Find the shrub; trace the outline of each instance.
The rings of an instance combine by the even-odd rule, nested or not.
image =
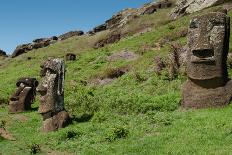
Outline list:
[[[41,152],[41,148],[40,145],[34,143],[34,145],[33,143],[30,147],[30,153],[32,154],[36,154],[40,152]]]
[[[106,140],[110,141],[110,142],[114,141],[118,139],[125,138],[128,136],[129,132],[128,130],[123,127],[114,127],[116,128],[112,128],[111,130],[108,134]]]
[[[6,121],[2,120],[1,120],[0,124],[0,128],[1,128],[5,129],[6,125]]]

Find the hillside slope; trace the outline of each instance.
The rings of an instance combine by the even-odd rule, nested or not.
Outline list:
[[[111,44],[99,49],[93,49],[93,44],[105,36],[110,31],[104,31],[92,36],[86,36],[74,37],[62,42],[59,42],[48,47],[32,51],[13,59],[9,58],[1,58],[0,67],[0,102],[4,103],[0,106],[0,126],[4,126],[12,135],[17,141],[9,141],[0,139],[0,154],[29,154],[32,149],[38,144],[41,150],[41,154],[142,154],[229,154],[232,149],[232,130],[231,105],[222,109],[188,110],[180,109],[180,104],[181,96],[180,91],[182,83],[186,80],[186,76],[181,74],[171,81],[169,78],[165,69],[159,77],[154,71],[154,59],[156,56],[165,57],[169,54],[170,48],[168,42],[161,47],[157,47],[157,43],[168,38],[172,41],[185,45],[187,39],[178,34],[186,30],[190,20],[193,15],[183,17],[175,21],[170,21],[168,15],[171,9],[165,9],[151,15],[145,15],[134,20],[124,27],[121,31],[136,29],[147,24],[146,28],[151,27],[151,31],[141,34],[130,34],[125,38],[114,44]],[[78,60],[73,62],[66,62],[67,68],[65,86],[65,106],[74,119],[73,124],[66,128],[53,133],[44,134],[39,131],[42,122],[42,118],[36,111],[39,104],[37,99],[34,105],[35,111],[27,112],[22,114],[10,115],[8,113],[6,105],[8,98],[15,89],[15,81],[20,77],[29,76],[39,78],[40,64],[49,57],[59,57],[63,58],[66,53],[70,51],[78,55]],[[127,57],[111,59],[112,54],[121,53],[125,50],[135,56],[132,60]],[[122,71],[123,74],[118,75],[116,71]],[[202,11],[208,12],[215,7]],[[232,50],[232,39],[229,46]],[[232,10],[229,14],[232,18]],[[229,69],[231,75],[232,69]]]

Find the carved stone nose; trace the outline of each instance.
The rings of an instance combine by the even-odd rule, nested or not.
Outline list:
[[[36,89],[36,91],[40,93],[41,95],[45,95],[47,92],[47,88],[41,85],[39,85]]]

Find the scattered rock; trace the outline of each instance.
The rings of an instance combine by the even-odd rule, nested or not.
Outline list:
[[[66,61],[75,61],[76,59],[76,55],[72,53],[67,53],[66,56]]]
[[[65,40],[72,37],[76,36],[80,36],[84,35],[84,32],[82,31],[71,31],[69,32],[68,32],[64,34],[59,36],[58,39],[61,40]]]
[[[121,34],[117,32],[113,32],[109,34],[106,38],[99,41],[95,43],[94,48],[97,49],[103,47],[108,44],[111,44],[117,42],[121,39]]]
[[[133,52],[126,50],[124,50],[120,52],[117,52],[113,54],[110,56],[108,56],[107,60],[110,61],[125,60],[136,60],[138,57],[138,55]]]
[[[6,52],[0,49],[0,56],[4,57],[8,57],[7,56]]]
[[[54,36],[50,38],[41,38],[33,40],[33,43],[25,44],[20,45],[16,47],[16,48],[11,56],[13,58],[32,50],[35,49],[43,48],[55,43],[56,41],[57,43],[58,38],[55,36]]]
[[[13,141],[17,140],[11,135],[11,132],[10,134],[7,130],[6,132],[6,129],[2,128],[0,128],[0,137],[1,137],[7,140]]]
[[[94,33],[100,32],[106,30],[107,27],[106,24],[101,24],[103,25],[100,25],[96,27],[93,29],[93,33]]]
[[[225,2],[224,0],[177,0],[176,6],[172,12],[171,15],[172,18],[175,19],[179,17],[184,15],[193,13],[201,10],[205,8],[210,7],[212,6],[221,4]]]
[[[157,2],[152,2],[145,5],[140,8],[136,9],[132,8],[125,9],[121,11],[114,15],[103,24],[94,28],[91,32],[95,33],[109,29],[111,29],[116,28],[114,29],[120,28],[127,24],[129,22],[142,15],[148,14],[152,14],[156,12],[157,12],[158,9],[162,9],[167,8],[172,6],[172,2],[171,2],[168,0],[163,0],[165,1]]]
[[[104,74],[99,76],[100,77],[97,77],[90,81],[91,84],[96,85],[106,85],[112,83],[113,81],[127,73],[129,70],[129,68],[127,67],[123,67],[121,68],[110,68],[106,70]]]

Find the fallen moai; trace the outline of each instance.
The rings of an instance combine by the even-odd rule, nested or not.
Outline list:
[[[65,70],[64,61],[60,59],[50,59],[45,62],[41,67],[42,68],[41,73],[42,80],[40,84],[37,89],[37,91],[41,94],[40,99],[39,113],[43,116],[43,122],[42,131],[46,132],[55,131],[59,129],[59,128],[63,128],[69,124],[69,119],[70,121],[69,115],[65,109],[64,106],[64,86]]]

